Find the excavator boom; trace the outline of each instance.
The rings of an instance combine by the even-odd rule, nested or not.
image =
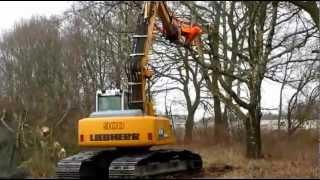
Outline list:
[[[153,43],[155,28],[160,29],[164,36],[172,42],[181,45],[181,44],[189,46],[203,32],[200,26],[189,22],[178,20],[168,8],[164,1],[146,1],[144,3],[143,14],[139,17],[136,30],[136,33],[133,37],[133,51],[130,55],[130,60],[127,65],[126,70],[128,79],[129,99],[129,109],[140,109],[148,115],[154,115],[153,105],[147,89],[148,81],[152,74],[148,67],[148,53]],[[162,28],[157,27],[156,22],[156,17],[159,17],[162,23]],[[185,42],[181,40],[183,35]]]

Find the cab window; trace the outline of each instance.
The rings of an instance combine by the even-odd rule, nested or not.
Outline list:
[[[115,110],[121,110],[121,96],[99,96],[98,99],[98,111],[102,111]]]

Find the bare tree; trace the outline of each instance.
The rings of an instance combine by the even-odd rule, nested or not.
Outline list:
[[[223,46],[237,57],[238,63],[230,61],[227,55],[219,54],[218,58],[224,60],[221,62],[237,65],[236,71],[229,73],[222,67],[218,61],[214,64],[207,60],[206,56],[214,55],[214,51],[207,49],[214,44],[209,43],[203,47],[204,56],[198,57],[194,54],[194,59],[206,69],[208,73],[210,72],[223,75],[219,79],[219,84],[224,91],[218,90],[220,99],[237,114],[240,118],[245,120],[247,143],[247,156],[254,158],[261,157],[261,140],[260,133],[261,105],[261,83],[265,77],[272,79],[274,77],[271,72],[269,66],[276,66],[284,63],[278,60],[282,56],[292,51],[305,45],[307,40],[315,33],[315,27],[309,27],[300,19],[298,24],[300,29],[298,31],[290,32],[284,35],[280,33],[281,27],[288,22],[299,18],[299,13],[291,12],[278,15],[279,4],[281,9],[286,10],[285,4],[275,2],[271,3],[267,2],[248,2],[244,3],[234,3],[235,13],[238,18],[234,22],[228,23],[236,27],[237,36],[242,35],[244,42],[239,39],[236,47],[231,46],[223,40],[220,36],[216,37],[215,41],[221,40]],[[244,97],[238,96],[227,82],[227,77],[231,77],[240,82],[245,87],[248,92],[248,97]],[[281,50],[285,43],[288,43],[292,36],[297,34],[303,35],[302,38],[287,49]],[[212,12],[208,8],[201,6],[200,8],[207,12]],[[295,60],[299,62],[304,62],[304,60]],[[218,29],[211,29],[218,31]],[[243,110],[247,111],[245,114]]]
[[[312,111],[312,107],[315,103],[315,93],[310,93],[310,95],[308,95],[303,91],[307,85],[314,81],[316,76],[315,75],[316,72],[314,68],[315,62],[313,62],[307,66],[302,70],[301,77],[297,82],[293,83],[291,83],[293,87],[294,85],[295,91],[289,100],[287,110],[288,134],[291,135],[308,120],[309,120],[308,116],[310,117]],[[300,103],[298,98],[302,95],[307,96],[304,104]],[[304,111],[303,113],[301,112]]]
[[[173,88],[183,93],[185,102],[186,102],[187,115],[185,133],[185,137],[184,139],[185,143],[190,143],[192,140],[192,135],[194,124],[195,113],[201,101],[201,89],[203,86],[203,78],[200,74],[199,69],[199,65],[195,64],[189,61],[188,57],[189,57],[187,49],[176,48],[168,54],[169,49],[174,49],[168,44],[163,44],[167,46],[164,51],[160,52],[155,49],[156,54],[160,55],[158,60],[153,60],[152,66],[158,76],[168,78],[174,81],[176,84]],[[167,41],[162,43],[168,43]]]
[[[318,28],[319,31],[320,29],[320,21],[319,19],[320,15],[320,11],[317,4],[319,4],[319,2],[317,3],[316,1],[310,2],[293,1],[291,1],[289,2],[304,10],[309,14],[314,22]]]

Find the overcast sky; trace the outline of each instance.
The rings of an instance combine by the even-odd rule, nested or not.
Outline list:
[[[30,18],[33,15],[43,15],[48,16],[56,14],[61,14],[71,6],[72,2],[70,1],[0,1],[0,33],[11,28],[14,24],[16,22],[23,18],[26,19]],[[266,108],[277,108],[279,101],[279,95],[280,85],[276,83],[269,81],[264,81],[262,89],[262,106]],[[163,99],[158,100],[158,107],[163,111]],[[172,96],[176,99],[176,94]],[[287,92],[284,93],[285,97],[288,92]]]
[[[49,16],[55,14],[61,14],[67,9],[71,6],[72,2],[70,1],[0,1],[0,31],[6,30],[12,27],[14,24],[16,22],[23,18],[26,19],[30,18],[33,15],[42,15]]]

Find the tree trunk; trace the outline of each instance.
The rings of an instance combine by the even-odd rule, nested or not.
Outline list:
[[[259,109],[257,108],[252,108],[254,109],[250,109],[249,112],[248,117],[245,122],[246,128],[247,148],[246,156],[249,158],[257,159],[262,157],[261,150],[261,142],[260,127],[261,113]]]
[[[297,91],[290,99],[288,104],[287,111],[287,122],[288,124],[287,129],[287,133],[289,137],[292,133],[293,125],[292,118],[292,114],[293,110],[297,103]]]
[[[191,143],[192,141],[192,133],[194,124],[193,119],[193,114],[188,114],[186,122],[185,131],[184,143],[187,144]]]
[[[261,86],[264,72],[262,67],[260,66],[256,66],[252,77],[251,82],[249,85],[250,93],[250,103],[247,109],[248,111],[248,116],[245,122],[246,130],[247,145],[246,154],[247,158],[257,159],[262,157],[261,150],[261,144],[260,123],[262,115],[261,108]]]
[[[222,75],[216,73],[215,72],[212,76],[212,87],[214,103],[214,116],[215,114],[214,121],[215,124],[214,129],[214,135],[216,139],[220,139],[225,130],[224,122],[224,119],[222,119],[222,115],[220,98],[218,94],[219,89],[218,82],[218,77]],[[219,2],[212,2],[217,12],[215,19],[216,18],[214,25],[214,30],[211,37],[212,47],[214,57],[213,58],[213,62],[217,65],[214,67],[214,71],[217,72],[221,69],[219,59],[219,43],[220,45],[219,36],[219,30],[220,26],[221,8],[221,3]]]
[[[285,72],[282,85],[281,84],[280,95],[279,109],[278,116],[278,131],[280,131],[281,127],[282,110],[282,105],[283,95],[283,91],[286,84],[287,75],[289,66],[289,63],[287,63],[285,68]],[[289,60],[291,60],[292,56],[292,55],[291,53]]]
[[[222,117],[221,109],[221,105],[219,97],[216,95],[213,96],[214,102],[214,115],[215,113],[214,120],[214,134],[215,138],[219,139],[220,136],[221,138],[225,129],[224,127],[224,123]],[[213,84],[214,88],[214,89],[218,90],[217,80],[214,80]]]
[[[287,116],[287,124],[288,122],[287,132],[288,136],[291,136],[292,134],[292,128],[293,130],[292,123],[292,116],[291,111],[292,110],[288,111]]]
[[[227,106],[225,106],[224,111],[222,114],[222,118],[224,123],[225,133],[229,133],[226,131],[228,131],[228,127],[230,119],[229,116],[230,112],[229,114],[230,111]]]
[[[279,132],[281,128],[281,124],[282,112],[282,98],[283,94],[284,82],[281,87],[280,94],[279,110],[278,113],[278,126],[277,124],[278,128],[278,130]]]

